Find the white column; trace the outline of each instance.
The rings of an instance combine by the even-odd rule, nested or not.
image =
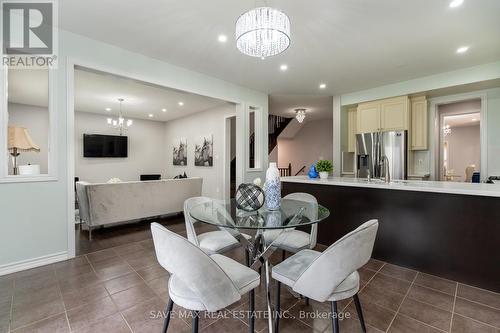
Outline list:
[[[336,177],[340,177],[341,173],[341,96],[333,96],[333,162],[334,168],[333,175]]]

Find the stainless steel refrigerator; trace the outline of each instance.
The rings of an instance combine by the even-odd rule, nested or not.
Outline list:
[[[388,132],[379,132],[359,134],[356,135],[357,145],[357,177],[362,178],[380,178],[385,177],[385,167],[384,163],[388,163],[388,169],[390,172],[390,178],[396,180],[402,180],[407,179],[407,131],[390,131]]]

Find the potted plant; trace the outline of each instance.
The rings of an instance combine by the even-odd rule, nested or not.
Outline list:
[[[328,177],[329,173],[333,171],[333,165],[331,161],[327,160],[319,160],[316,164],[316,169],[319,173],[321,179],[327,179]]]

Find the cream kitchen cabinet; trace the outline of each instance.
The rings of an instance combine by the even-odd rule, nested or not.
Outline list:
[[[365,133],[382,131],[405,130],[409,130],[409,102],[407,96],[398,97],[358,104],[357,112],[357,133]]]
[[[376,132],[380,130],[380,104],[376,102],[372,102],[368,103],[363,103],[358,105],[357,112],[357,133],[365,133]]]
[[[428,110],[426,97],[422,96],[420,97],[416,97],[411,99],[411,136],[410,134],[411,143],[410,144],[411,150],[428,150]]]
[[[352,152],[354,153],[356,149],[356,145],[357,123],[357,109],[355,108],[352,108],[348,109],[348,152]]]

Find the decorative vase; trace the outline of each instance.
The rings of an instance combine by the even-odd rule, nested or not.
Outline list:
[[[319,172],[320,179],[324,179],[323,180],[328,178],[329,173],[324,171],[323,172]]]
[[[264,188],[265,198],[265,205],[268,210],[277,210],[280,208],[281,200],[281,188],[279,172],[276,163],[272,162],[267,170],[266,175],[266,180]]]
[[[308,173],[308,177],[312,179],[317,178],[318,176],[318,171],[317,173],[316,168],[314,164],[313,165],[312,164]]]

